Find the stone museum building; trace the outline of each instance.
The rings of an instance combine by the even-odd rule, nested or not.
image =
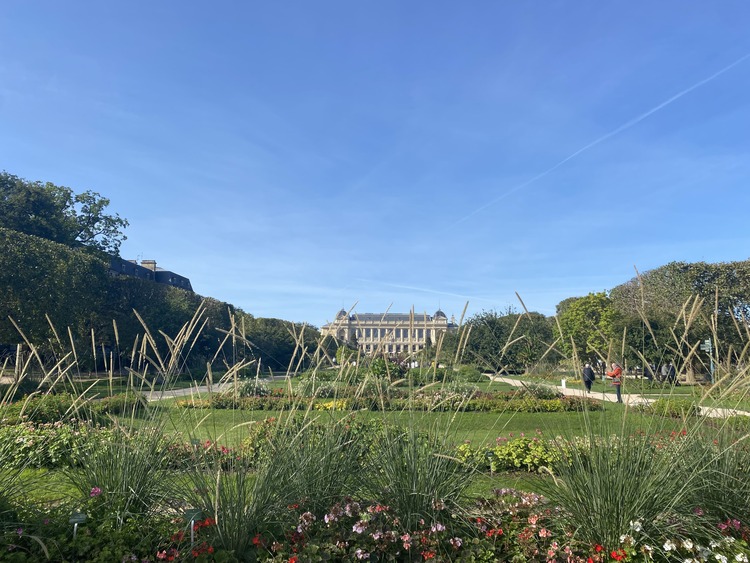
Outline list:
[[[440,333],[453,331],[458,328],[454,318],[448,319],[444,312],[438,309],[433,315],[404,313],[380,313],[349,314],[343,308],[336,316],[336,320],[323,326],[321,332],[323,336],[332,336],[341,342],[357,345],[364,354],[371,355],[378,352],[388,355],[410,354],[421,350],[429,343],[435,344]]]

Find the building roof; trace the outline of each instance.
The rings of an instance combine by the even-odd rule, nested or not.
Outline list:
[[[357,313],[350,315],[346,315],[346,312],[342,310],[336,316],[337,321],[345,319],[362,322],[394,322],[409,323],[411,318],[411,313]],[[446,318],[443,313],[441,317],[437,315],[433,316],[415,313],[413,318],[415,324],[426,321],[431,322],[440,318]]]

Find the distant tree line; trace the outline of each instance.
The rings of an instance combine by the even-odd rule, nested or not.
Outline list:
[[[443,335],[439,357],[442,362],[470,362],[485,370],[496,372],[521,372],[558,364],[566,359],[571,367],[587,362],[618,362],[631,367],[660,366],[670,361],[677,363],[678,370],[687,372],[704,371],[709,363],[708,351],[701,348],[699,344],[710,338],[715,359],[732,363],[741,358],[750,338],[750,260],[724,263],[694,263],[674,262],[638,275],[632,279],[607,291],[566,299],[557,304],[556,315],[548,317],[535,312],[520,312],[512,308],[503,311],[483,311],[469,318],[457,333]],[[422,354],[425,359],[435,352],[434,347]]]

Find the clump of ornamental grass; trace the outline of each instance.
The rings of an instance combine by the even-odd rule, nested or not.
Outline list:
[[[98,519],[111,519],[119,529],[129,519],[147,517],[154,511],[168,506],[169,492],[167,471],[170,456],[162,430],[159,426],[150,426],[137,430],[117,426],[107,440],[101,440],[97,434],[92,434],[90,443],[81,449],[82,458],[70,460],[78,469],[66,473],[67,480],[78,491],[81,510],[95,514]]]
[[[750,468],[750,436],[747,431],[741,432],[731,430],[723,426],[717,431],[707,433],[703,440],[696,440],[691,449],[687,451],[682,462],[701,469],[698,475],[698,484],[693,488],[694,496],[694,509],[702,512],[715,523],[734,520],[747,525],[750,518],[750,480],[748,480],[748,468]]]
[[[384,439],[372,456],[370,467],[363,477],[365,494],[387,506],[397,515],[405,530],[417,528],[421,522],[431,525],[436,523],[444,525],[448,514],[460,514],[466,491],[470,483],[467,467],[456,458],[446,431],[421,432],[412,420],[405,428],[395,427],[386,427]]]
[[[707,542],[718,537],[718,530],[710,528],[701,514],[695,511],[694,500],[703,486],[699,463],[709,461],[705,456],[702,460],[691,458],[694,463],[686,464],[681,462],[703,439],[699,424],[664,441],[653,438],[663,433],[655,425],[642,432],[637,432],[624,420],[620,431],[613,433],[610,425],[597,425],[589,413],[584,413],[584,440],[560,436],[556,441],[556,446],[567,454],[551,464],[552,479],[539,482],[539,490],[553,504],[561,508],[557,522],[562,528],[573,532],[577,540],[615,550],[621,543],[621,536],[635,532],[657,544],[664,538],[687,538]]]
[[[16,504],[23,492],[25,484],[23,480],[23,466],[19,467],[17,463],[12,462],[15,458],[12,451],[14,444],[3,440],[0,444],[0,525],[4,530],[18,523],[18,514],[16,508]],[[16,384],[9,386],[0,401],[0,420],[4,418],[3,413],[4,407],[10,403],[10,399],[15,392]],[[0,375],[6,371],[0,369]]]
[[[280,416],[267,435],[255,436],[266,443],[256,445],[265,451],[259,463],[252,467],[239,455],[222,464],[207,457],[187,470],[187,479],[190,485],[184,498],[186,503],[201,510],[215,519],[218,545],[243,555],[253,549],[251,540],[256,534],[268,537],[282,537],[284,532],[294,521],[292,509],[303,508],[313,514],[321,514],[329,506],[357,490],[369,441],[358,434],[352,420],[329,418],[320,421],[308,414]]]

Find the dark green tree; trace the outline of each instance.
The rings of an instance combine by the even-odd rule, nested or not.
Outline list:
[[[537,312],[519,313],[510,308],[503,314],[493,311],[484,311],[470,318],[466,324],[472,328],[466,346],[465,359],[484,369],[495,371],[526,371],[542,359],[545,355],[549,356],[554,337],[549,319]]]
[[[111,201],[92,190],[77,194],[69,188],[50,183],[30,182],[3,171],[0,175],[0,226],[27,234],[33,235],[72,247],[83,247],[117,255],[121,244],[126,238],[122,232],[128,225],[127,221],[116,214],[112,215],[105,212]]]

